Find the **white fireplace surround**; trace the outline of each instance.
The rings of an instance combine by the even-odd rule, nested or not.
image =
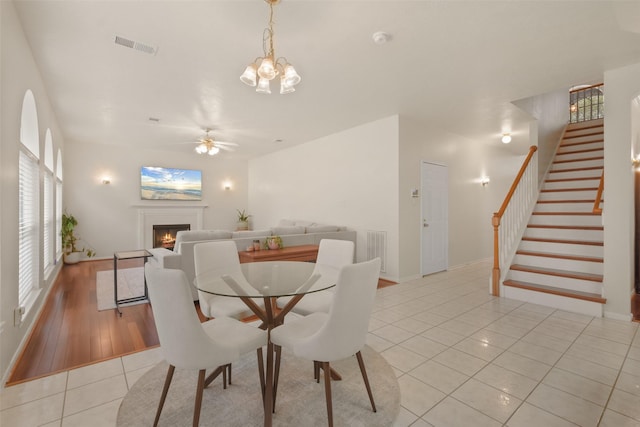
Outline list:
[[[148,249],[153,247],[153,225],[189,224],[191,230],[201,230],[203,227],[203,220],[205,205],[179,206],[173,205],[151,206],[146,205],[144,206],[138,206],[138,243],[140,248]]]

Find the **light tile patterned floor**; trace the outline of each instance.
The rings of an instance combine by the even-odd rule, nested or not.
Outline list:
[[[488,295],[490,264],[482,262],[379,290],[370,326],[367,343],[382,354],[394,368],[400,385],[402,409],[395,426],[508,426],[512,427],[545,426],[640,426],[640,332],[636,323],[584,316],[511,300],[495,298]],[[159,350],[154,349],[3,389],[0,395],[0,425],[5,426],[114,426],[119,403],[133,383],[161,358]]]

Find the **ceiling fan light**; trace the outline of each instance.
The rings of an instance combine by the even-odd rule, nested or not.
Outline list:
[[[213,156],[219,153],[220,149],[217,147],[213,146],[209,149],[208,154],[211,156]]]
[[[273,59],[269,57],[265,57],[262,61],[259,68],[258,68],[257,72],[261,79],[271,80],[275,77],[277,73],[274,64]]]
[[[257,87],[256,92],[266,94],[271,94],[270,86],[269,81],[268,79],[261,77],[260,78]]]
[[[294,86],[301,82],[301,78],[294,68],[291,64],[287,64],[285,67],[284,72],[284,76],[289,86]]]
[[[285,75],[282,75],[280,80],[280,94],[285,94],[290,93],[295,91],[295,88],[290,84],[288,82]]]
[[[195,149],[195,150],[198,154],[202,154],[206,153],[208,149],[206,145],[207,144],[201,143]]]
[[[241,81],[249,86],[255,87],[256,85],[256,66],[253,62],[252,64],[248,65],[243,73],[240,77]]]

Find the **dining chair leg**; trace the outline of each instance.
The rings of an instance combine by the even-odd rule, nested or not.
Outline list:
[[[205,370],[199,370],[195,401],[194,408],[193,423],[193,427],[199,427],[199,422],[201,407],[203,395],[205,379]]]
[[[228,364],[228,384],[231,385],[232,385],[232,364]]]
[[[274,345],[275,352],[276,356],[275,363],[274,380],[273,393],[273,413],[275,413],[276,398],[277,396],[278,383],[280,367],[282,346]]]
[[[153,426],[156,427],[158,424],[160,416],[172,379],[175,370],[175,366],[169,365],[160,401],[157,410]]]
[[[315,361],[314,362],[314,378],[318,384],[320,380],[320,378],[319,374],[320,368],[319,362]]]
[[[262,348],[258,348],[257,350],[258,368],[260,380],[261,389],[263,401],[264,401],[265,391],[265,374],[264,367],[263,352]]]
[[[372,408],[373,412],[377,412],[372,393],[370,385],[366,371],[365,365],[360,350],[356,354],[358,362],[368,394]]]
[[[328,422],[329,427],[333,427],[332,405],[331,388],[331,383],[330,366],[329,362],[322,362],[323,376],[324,374],[325,392],[326,404],[327,408]]]

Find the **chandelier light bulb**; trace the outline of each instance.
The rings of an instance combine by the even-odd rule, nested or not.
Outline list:
[[[256,64],[252,63],[253,64],[248,65],[245,70],[244,72],[240,77],[241,81],[249,86],[254,87],[256,86],[256,74],[257,76]]]
[[[284,76],[289,86],[294,86],[298,84],[301,80],[301,78],[298,74],[295,69],[291,64],[287,64],[284,69]]]
[[[257,87],[256,92],[266,94],[271,94],[270,86],[269,81],[268,79],[261,77],[260,76]]]
[[[510,134],[506,133],[507,134],[503,134],[501,141],[505,144],[506,144],[510,143],[512,139]]]
[[[295,88],[290,84],[289,83],[285,75],[282,75],[280,81],[280,94],[285,94],[290,93],[295,91]]]
[[[273,60],[268,57],[263,59],[259,68],[257,72],[261,79],[271,80],[276,77],[277,72],[274,66]]]

